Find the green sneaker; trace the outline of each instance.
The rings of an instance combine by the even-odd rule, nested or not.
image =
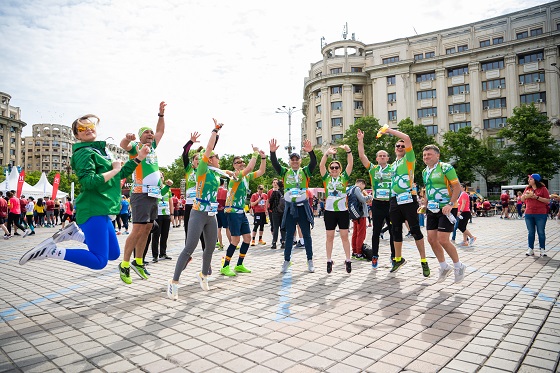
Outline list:
[[[395,261],[393,261],[392,270],[391,268],[390,273],[393,273],[398,271],[406,262],[407,261],[403,258],[401,258],[401,260],[399,262]]]
[[[240,273],[251,273],[252,271],[248,269],[242,264],[234,267],[234,271]]]
[[[147,280],[149,278],[148,275],[147,271],[145,269],[144,265],[141,265],[137,264],[136,260],[134,260],[130,263],[131,267],[129,268],[132,268],[140,278]]]
[[[130,268],[123,268],[120,263],[118,266],[121,280],[126,284],[131,284],[132,282],[130,275]]]
[[[421,262],[421,264],[424,278],[425,277],[429,277],[430,275],[430,271],[429,266],[427,262]]]
[[[220,270],[220,272],[222,275],[231,277],[236,276],[236,273],[232,271],[230,265],[223,267]]]

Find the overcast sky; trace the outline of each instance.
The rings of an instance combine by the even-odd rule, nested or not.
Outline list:
[[[275,136],[282,147],[288,144],[288,117],[274,112],[281,105],[301,107],[303,100],[303,83],[311,64],[322,59],[320,39],[323,35],[328,43],[342,39],[343,26],[347,21],[349,34],[356,33],[356,39],[366,43],[381,42],[413,35],[425,33],[478,21],[545,3],[531,0],[411,1],[289,1],[137,0],[66,0],[23,1],[17,0],[0,0],[0,90],[12,96],[11,105],[21,107],[23,121],[27,123],[22,135],[31,136],[31,125],[37,123],[58,123],[68,125],[82,114],[93,113],[102,118],[97,139],[112,137],[117,145],[127,132],[136,132],[142,126],[156,126],[159,101],[167,101],[166,130],[158,152],[161,166],[166,166],[179,156],[192,131],[201,132],[204,146],[211,130],[213,116],[225,124],[217,150],[219,154],[248,154],[252,144],[268,150],[268,140]],[[292,115],[292,142],[299,152],[301,112]]]

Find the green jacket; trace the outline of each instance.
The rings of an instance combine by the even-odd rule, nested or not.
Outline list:
[[[81,185],[81,193],[76,199],[74,204],[76,207],[76,220],[78,224],[84,224],[91,216],[99,216],[116,215],[120,213],[121,205],[121,179],[131,175],[138,165],[132,159],[126,162],[119,173],[108,181],[106,183],[102,174],[112,170],[112,162],[106,151],[106,141],[95,141],[93,142],[85,142],[75,143],[72,147],[73,154],[71,161],[71,166],[78,178]]]

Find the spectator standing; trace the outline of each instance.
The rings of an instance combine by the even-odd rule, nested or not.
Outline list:
[[[45,196],[46,216],[46,226],[49,227],[55,227],[55,223],[54,214],[55,205],[54,201],[49,198],[51,197]]]
[[[504,219],[509,219],[509,202],[510,198],[509,194],[507,190],[504,190],[501,195],[500,197],[500,201],[502,208],[502,210],[500,218],[501,219],[506,218]]]
[[[520,191],[517,192],[516,201],[516,206],[518,214],[518,219],[523,219],[523,203],[522,197],[523,193]]]
[[[540,174],[535,173],[528,176],[528,185],[524,191],[522,197],[522,201],[526,204],[525,216],[525,220],[528,233],[528,249],[526,253],[527,256],[534,256],[534,251],[535,233],[538,233],[539,248],[541,257],[546,257],[546,241],[545,228],[548,218],[548,207],[550,200],[550,195],[548,190],[542,181]]]
[[[121,204],[121,208],[119,214],[119,216],[122,222],[122,224],[125,230],[123,234],[128,235],[129,234],[128,230],[129,226],[130,204],[126,196],[122,194]],[[119,231],[120,233],[120,228]]]
[[[6,200],[3,195],[3,192],[0,191],[0,227],[4,232],[4,239],[6,239],[10,238],[10,236],[9,231],[8,231],[6,226],[8,214],[8,204]]]
[[[460,185],[461,189],[461,193],[458,200],[458,213],[457,226],[459,230],[463,233],[463,241],[459,246],[467,247],[468,246],[473,246],[476,239],[467,228],[467,225],[471,219],[470,200],[468,193],[466,191],[466,184],[462,183]]]
[[[37,227],[43,227],[45,222],[44,223],[45,211],[45,207],[44,203],[43,198],[38,198],[37,203],[36,203],[34,208],[37,213],[38,222],[37,223]]]
[[[254,214],[254,225],[252,233],[251,247],[256,245],[255,241],[256,235],[257,230],[259,230],[259,236],[258,245],[266,245],[266,241],[263,241],[264,225],[266,224],[267,216],[267,211],[266,207],[267,205],[268,195],[264,191],[264,185],[258,185],[257,192],[252,195],[250,200],[250,204]]]
[[[271,223],[273,227],[273,236],[271,249],[276,249],[278,240],[278,233],[280,230],[280,241],[282,250],[285,246],[285,242],[286,238],[285,233],[285,229],[281,229],[281,224],[284,211],[285,204],[284,199],[284,183],[280,180],[276,180],[273,184],[276,188],[271,195],[269,200],[270,212],[269,214]]]
[[[222,233],[222,228],[224,229],[229,242],[231,242],[231,237],[230,233],[228,229],[228,222],[225,211],[225,206],[228,192],[227,187],[227,179],[222,179],[221,183],[217,193],[218,209],[217,215],[218,233],[218,240],[215,247],[222,251],[224,247]]]
[[[30,235],[35,235],[35,231],[33,221],[34,220],[33,215],[34,208],[35,204],[34,199],[31,195],[28,199],[28,202],[26,206],[26,221],[28,226],[31,231]]]

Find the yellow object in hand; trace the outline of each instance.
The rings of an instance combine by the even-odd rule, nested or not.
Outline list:
[[[384,124],[380,129],[377,134],[376,137],[376,139],[380,138],[386,131],[389,127],[387,124]]]

